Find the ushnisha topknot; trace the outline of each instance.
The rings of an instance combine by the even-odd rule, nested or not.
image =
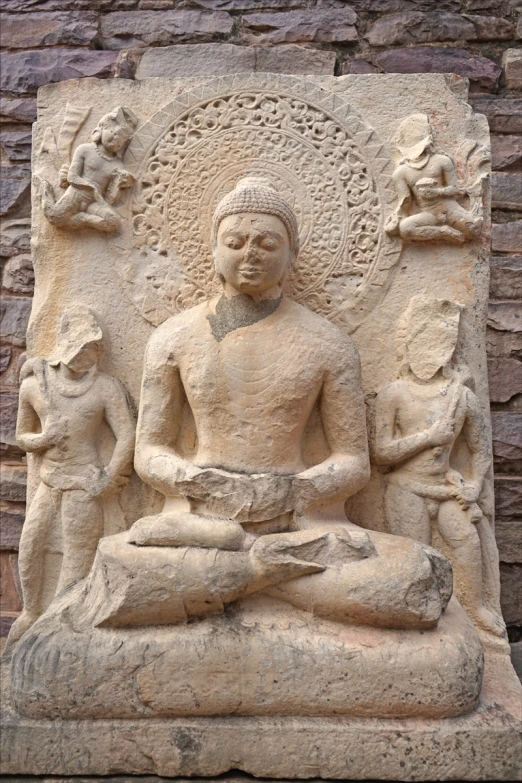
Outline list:
[[[213,215],[212,234],[212,245],[216,244],[218,228],[221,221],[228,216],[241,213],[258,213],[275,215],[283,222],[288,232],[292,254],[296,258],[299,248],[299,239],[297,222],[294,212],[269,181],[260,177],[247,177],[238,181],[235,188],[220,201]]]

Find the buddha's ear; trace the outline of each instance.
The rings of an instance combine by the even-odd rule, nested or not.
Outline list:
[[[225,283],[225,279],[222,273],[221,273],[219,261],[219,256],[217,250],[217,245],[214,243],[212,246],[212,252],[214,261],[214,265],[217,276],[221,283],[223,284]]]

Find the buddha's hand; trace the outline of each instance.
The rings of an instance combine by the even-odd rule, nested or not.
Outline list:
[[[292,477],[272,474],[238,474],[215,468],[198,468],[192,465],[176,482],[176,486],[183,495],[204,500],[208,511],[213,515],[245,522],[259,522],[271,519],[293,509],[292,486]]]
[[[322,498],[334,495],[336,489],[332,482],[332,478],[331,474],[323,473],[317,468],[309,470],[294,476],[292,482],[292,490],[293,506],[297,512],[301,512],[315,503]]]

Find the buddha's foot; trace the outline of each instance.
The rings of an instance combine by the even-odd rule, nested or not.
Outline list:
[[[190,620],[222,613],[227,604],[268,587],[299,577],[324,571],[325,567],[312,559],[315,550],[310,548],[312,538],[327,542],[329,535],[307,532],[267,536],[256,539],[249,551],[229,551],[206,547],[162,545],[137,546],[130,541],[130,532],[101,539],[93,568],[78,594],[64,610],[72,626],[80,630],[86,627],[124,627],[184,623]]]
[[[258,578],[267,579],[270,584],[274,584],[305,575],[324,571],[326,565],[314,561],[316,557],[320,557],[323,549],[328,545],[331,534],[327,533],[319,534],[315,533],[315,537],[310,540],[310,533],[305,533],[291,533],[286,538],[284,534],[269,535],[261,537],[256,540],[250,551],[250,555]]]
[[[239,523],[233,520],[218,518],[210,518],[187,512],[177,511],[172,513],[163,513],[158,515],[145,517],[135,522],[130,531],[129,542],[141,546],[186,547],[214,548],[231,551],[239,551],[248,548],[248,542],[252,539],[245,532]]]

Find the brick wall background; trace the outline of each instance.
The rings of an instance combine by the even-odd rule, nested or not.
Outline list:
[[[17,549],[25,512],[25,459],[15,442],[18,372],[30,310],[34,280],[30,251],[30,183],[31,123],[36,119],[36,91],[43,84],[76,77],[125,78],[226,73],[249,70],[327,74],[453,72],[469,78],[473,108],[487,115],[492,133],[493,173],[493,227],[488,352],[496,479],[497,535],[501,560],[503,609],[515,655],[522,659],[522,116],[522,47],[522,0],[260,0],[4,0],[1,17],[0,126],[1,202],[0,252],[2,267],[0,354],[1,410],[2,414],[0,518],[0,636],[5,637],[21,606],[17,580]]]

